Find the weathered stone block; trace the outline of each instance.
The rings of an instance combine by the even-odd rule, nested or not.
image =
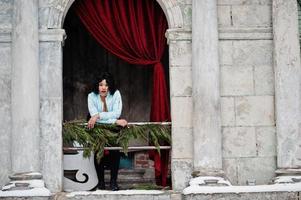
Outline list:
[[[255,40],[251,40],[247,41],[233,41],[234,52],[233,53],[233,66],[240,66],[244,65],[251,66],[258,66],[265,65],[272,66],[272,41],[266,40],[261,40],[253,41]]]
[[[12,22],[11,15],[1,15],[0,13],[0,28],[3,29],[7,29],[7,30],[12,28]]]
[[[295,200],[299,198],[299,192],[260,192],[254,193],[256,192],[253,192],[249,193],[237,193],[239,194],[231,193],[226,193],[218,194],[220,193],[212,194],[194,194],[186,195],[184,196],[184,200]]]
[[[3,29],[10,29],[12,26],[12,21],[13,5],[13,1],[9,0],[0,0],[0,27]]]
[[[184,27],[190,28],[192,23],[192,5],[190,4],[183,4],[185,5],[181,6],[181,8],[183,15],[183,19]]]
[[[45,43],[47,42],[43,43],[40,43],[40,96],[41,98],[56,97],[54,98],[62,97],[62,89],[58,89],[58,88],[62,88],[62,67],[61,69],[62,61],[62,57],[60,53],[61,51],[61,43],[59,42],[53,42]]]
[[[3,75],[7,76],[11,74],[11,44],[9,43],[0,43],[0,71],[1,75]]]
[[[221,66],[224,65],[228,65],[232,66],[233,62],[232,56],[233,54],[233,42],[231,41],[219,41],[219,61]]]
[[[49,14],[51,9],[49,9],[51,8],[46,6],[48,5],[41,5],[40,0],[39,4],[40,2],[39,13],[39,28],[46,29],[47,27]]]
[[[237,185],[238,181],[238,170],[237,172],[238,165],[236,159],[223,159],[223,169],[225,173],[226,178],[230,181],[232,185]]]
[[[0,100],[6,101],[10,101],[11,97],[11,77],[10,75],[6,76],[7,75],[0,74],[0,92],[1,90]]]
[[[0,133],[0,137],[4,137],[4,138],[8,137],[8,138],[10,137],[10,133],[12,128],[11,127],[11,104],[10,99],[6,99],[8,100],[0,100],[0,127],[1,125]],[[9,145],[8,143],[3,143],[4,146]],[[2,143],[2,140],[1,141]]]
[[[170,200],[182,200],[183,198],[182,194],[179,192],[178,193],[174,193],[170,194]]]
[[[277,142],[276,141],[276,132],[275,127],[256,127],[255,130],[256,131],[257,147],[258,156],[262,157],[271,156],[276,156],[277,152],[276,151]]]
[[[181,191],[186,187],[187,187],[190,180],[193,167],[192,164],[192,160],[188,159],[180,159],[182,160],[173,159],[171,165],[172,172],[172,176],[173,190],[176,191]]]
[[[0,0],[0,14],[5,14],[10,15],[12,13],[13,9],[13,1],[9,0]]]
[[[53,125],[60,125],[62,121],[62,114],[61,110],[62,106],[62,99],[60,98],[53,99],[55,98],[51,99],[43,99],[40,103],[40,124],[42,129],[44,127],[42,126]]]
[[[0,100],[0,127],[1,125],[0,134],[0,153],[1,151],[0,158],[0,187],[7,183],[8,183],[8,176],[11,172],[11,158],[10,149],[11,143],[10,139],[12,126],[11,128],[11,106],[10,99],[6,99],[8,100]]]
[[[255,67],[254,72],[255,91],[255,94],[258,95],[274,95],[274,74],[272,66],[257,66],[259,67]]]
[[[222,131],[223,140],[223,156],[224,158],[235,157],[249,157],[256,156],[256,138],[255,131],[254,127],[224,127]]]
[[[260,27],[258,26],[265,27],[270,27],[272,22],[272,7],[269,5],[239,5],[235,6],[232,6],[232,12],[233,26],[254,27]]]
[[[255,94],[258,95],[274,95],[274,74],[272,66],[255,66],[254,71],[254,76],[255,90]]]
[[[170,194],[162,194],[160,195],[154,195],[153,198],[153,200],[171,200],[171,198]],[[152,196],[153,195],[148,195],[150,196]],[[151,200],[152,200],[152,198],[150,197]],[[142,198],[145,199],[145,198],[146,197]]]
[[[189,67],[178,67],[176,68],[170,68],[170,90],[171,96],[191,96],[192,92],[192,79],[191,68]]]
[[[175,159],[187,158],[192,159],[193,155],[193,140],[192,129],[190,128],[176,128],[172,127],[172,140],[173,138],[172,147],[172,157]]]
[[[260,158],[240,158],[238,161],[238,184],[241,185],[246,185],[246,181],[250,179],[255,179],[257,185],[263,184],[267,184],[271,181],[275,174],[276,165],[276,161],[275,157],[262,157]]]
[[[178,2],[180,4],[192,4],[192,0],[177,0],[174,2]]]
[[[231,6],[223,6],[219,5],[218,8],[218,25],[221,26],[231,26]]]
[[[169,46],[169,55],[170,65],[173,66],[191,66],[192,64],[192,57],[191,59],[192,53],[192,49],[191,42],[187,41],[179,41],[175,42],[171,42]]]
[[[178,127],[187,128],[191,128],[192,126],[192,98],[190,97],[172,97],[171,100],[171,115],[173,123],[173,127],[178,128]]]
[[[252,95],[254,94],[253,73],[253,68],[250,66],[234,67],[230,67],[226,66],[228,67],[222,67],[221,70],[221,95],[224,96],[248,95]]]
[[[234,102],[234,98],[232,97],[221,97],[221,116],[222,126],[234,126],[235,124],[235,115]]]
[[[261,125],[266,126],[271,126],[275,125],[274,112],[274,97],[272,96],[251,96],[247,97],[236,97],[235,114],[236,112],[236,125],[239,126],[257,126]]]

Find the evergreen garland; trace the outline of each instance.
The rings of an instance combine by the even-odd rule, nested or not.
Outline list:
[[[88,129],[86,121],[71,121],[63,123],[63,140],[64,146],[69,146],[75,141],[79,143],[84,149],[83,156],[88,158],[91,154],[91,152],[97,152],[96,157],[98,162],[103,157],[104,151],[104,147],[121,147],[123,152],[127,155],[130,140],[139,138],[143,141],[148,142],[155,146],[158,152],[160,153],[160,144],[171,144],[171,126],[169,125],[156,124],[130,125],[123,127],[119,126],[115,124],[102,124],[96,123],[93,129]]]

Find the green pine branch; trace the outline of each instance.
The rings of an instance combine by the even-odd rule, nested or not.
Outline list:
[[[129,143],[132,139],[140,139],[145,142],[147,142],[155,146],[158,152],[160,153],[160,144],[165,145],[171,145],[171,126],[169,125],[154,124],[136,125],[129,125],[123,128],[114,124],[96,124],[93,129],[88,129],[85,121],[71,121],[63,123],[63,140],[64,146],[71,146],[75,141],[85,148],[83,153],[84,157],[89,157],[92,151],[96,153],[97,161],[100,161],[104,154],[104,147],[117,146],[121,147],[123,152],[127,155]]]

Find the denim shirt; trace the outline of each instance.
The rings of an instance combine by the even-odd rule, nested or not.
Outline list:
[[[100,98],[100,95],[93,92],[89,93],[88,98],[88,109],[91,116],[97,115],[98,113],[100,118],[96,121],[99,123],[115,123],[118,118],[120,117],[122,109],[122,102],[120,93],[117,89],[113,95],[112,96],[109,92],[106,98],[106,103],[108,112],[104,112],[103,109],[103,103]]]

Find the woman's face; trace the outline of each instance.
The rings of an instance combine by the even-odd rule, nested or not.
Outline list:
[[[102,96],[107,96],[108,90],[108,85],[105,79],[100,82],[99,83],[99,88],[98,86],[99,92],[99,94]]]

